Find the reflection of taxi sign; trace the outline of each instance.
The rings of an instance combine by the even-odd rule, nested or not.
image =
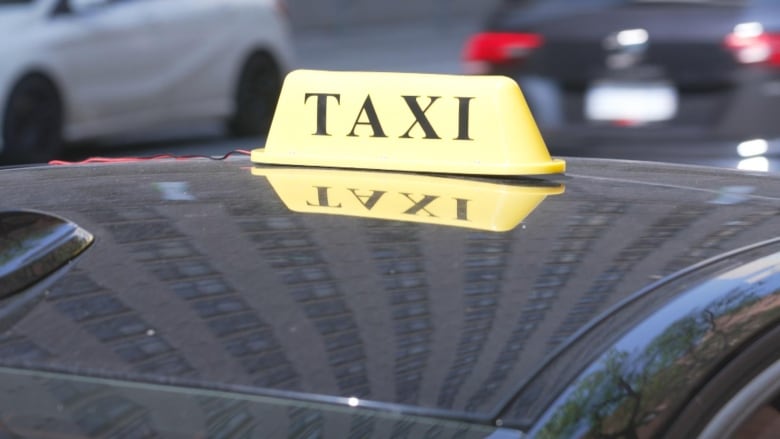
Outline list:
[[[255,163],[489,175],[532,175],[564,172],[565,162],[551,158],[519,88],[513,80],[498,76],[471,76],[362,72],[333,72],[298,70],[289,74],[285,81],[265,148],[252,151],[252,159]]]
[[[521,222],[549,195],[560,194],[565,190],[562,184],[545,185],[500,184],[489,182],[398,173],[292,168],[252,168],[252,174],[266,177],[278,195],[289,209],[296,212],[341,215],[425,223],[469,228],[490,231],[511,231]]]

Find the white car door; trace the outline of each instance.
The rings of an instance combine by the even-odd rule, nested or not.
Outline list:
[[[160,81],[160,66],[168,61],[164,47],[157,42],[157,37],[150,24],[150,16],[156,3],[163,0],[69,0],[73,6],[71,12],[58,17],[56,25],[63,30],[55,41],[52,56],[60,58],[61,74],[72,108],[77,112],[70,117],[71,123],[93,124],[98,123],[111,128],[132,127],[147,122],[165,113],[166,96]]]
[[[243,49],[241,32],[231,20],[231,13],[238,13],[233,0],[159,0],[151,18],[156,34],[160,36],[160,46],[168,54],[167,61],[159,70],[160,80],[167,84],[173,113],[187,117],[210,116],[227,111],[234,81],[234,74],[239,53]]]

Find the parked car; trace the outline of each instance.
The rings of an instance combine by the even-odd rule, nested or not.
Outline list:
[[[1,0],[0,10],[0,162],[45,161],[58,155],[64,143],[124,133],[135,133],[172,123],[212,120],[224,120],[232,134],[257,135],[267,130],[284,73],[290,68],[292,56],[285,15],[277,1],[268,0]]]
[[[770,0],[712,0],[690,1],[646,0],[504,0],[490,17],[482,30],[470,39],[464,51],[466,66],[470,72],[510,75],[519,81],[539,123],[547,136],[569,144],[582,143],[588,138],[604,139],[617,138],[720,140],[774,139],[780,135],[776,116],[780,109],[780,4]]]

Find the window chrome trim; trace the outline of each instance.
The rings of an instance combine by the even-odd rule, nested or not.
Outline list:
[[[707,425],[699,436],[700,439],[717,439],[731,436],[756,410],[776,396],[780,389],[780,360],[778,360],[754,378],[735,395],[718,412]]]

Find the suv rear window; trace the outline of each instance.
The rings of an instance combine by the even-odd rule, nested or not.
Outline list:
[[[508,3],[520,6],[533,5],[536,7],[547,7],[559,9],[565,8],[569,9],[573,7],[584,9],[589,8],[598,8],[610,6],[636,3],[639,4],[645,3],[670,4],[692,4],[722,6],[738,6],[750,3],[761,4],[773,3],[777,0],[507,0]]]

